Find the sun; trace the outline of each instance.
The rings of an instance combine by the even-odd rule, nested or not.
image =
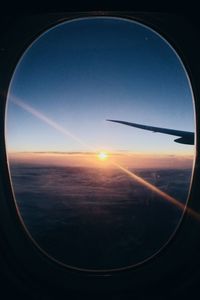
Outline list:
[[[99,159],[99,160],[104,161],[108,159],[108,153],[104,151],[100,151],[102,152],[99,152],[97,156]]]

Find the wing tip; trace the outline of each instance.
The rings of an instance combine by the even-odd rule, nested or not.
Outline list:
[[[106,121],[115,122],[119,122],[116,120],[110,119],[106,119]]]

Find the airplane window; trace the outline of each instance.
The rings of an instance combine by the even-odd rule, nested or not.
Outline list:
[[[6,127],[6,145],[10,174],[16,205],[25,228],[33,240],[42,251],[58,262],[72,268],[91,271],[118,270],[135,266],[153,257],[169,242],[176,232],[186,209],[192,173],[195,152],[194,143],[195,138],[193,96],[189,79],[184,66],[178,55],[168,42],[155,31],[143,24],[126,19],[115,17],[86,17],[63,22],[51,28],[38,37],[26,50],[17,64],[10,85],[7,100]],[[189,210],[195,219],[199,216]]]

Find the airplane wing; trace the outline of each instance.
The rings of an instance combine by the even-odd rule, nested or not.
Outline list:
[[[162,128],[151,126],[134,123],[123,121],[107,119],[106,121],[108,121],[122,124],[134,127],[141,129],[148,130],[148,131],[157,132],[161,133],[175,136],[180,137],[174,140],[174,141],[178,143],[185,144],[194,145],[194,132],[183,131],[179,130],[172,129]]]

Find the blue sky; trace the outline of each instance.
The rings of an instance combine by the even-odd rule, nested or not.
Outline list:
[[[134,22],[114,18],[94,17],[63,23],[49,30],[38,38],[26,51],[19,62],[12,79],[9,92],[7,109],[6,134],[8,151],[84,151],[91,151],[90,145],[95,149],[106,149],[112,151],[137,151],[177,153],[193,153],[194,146],[175,144],[172,136],[157,134],[117,124],[106,122],[105,119],[116,119],[155,126],[194,131],[194,116],[191,89],[184,68],[172,48],[157,34],[146,27]],[[21,101],[35,109],[82,141],[81,143],[50,126],[12,101],[12,97]]]

